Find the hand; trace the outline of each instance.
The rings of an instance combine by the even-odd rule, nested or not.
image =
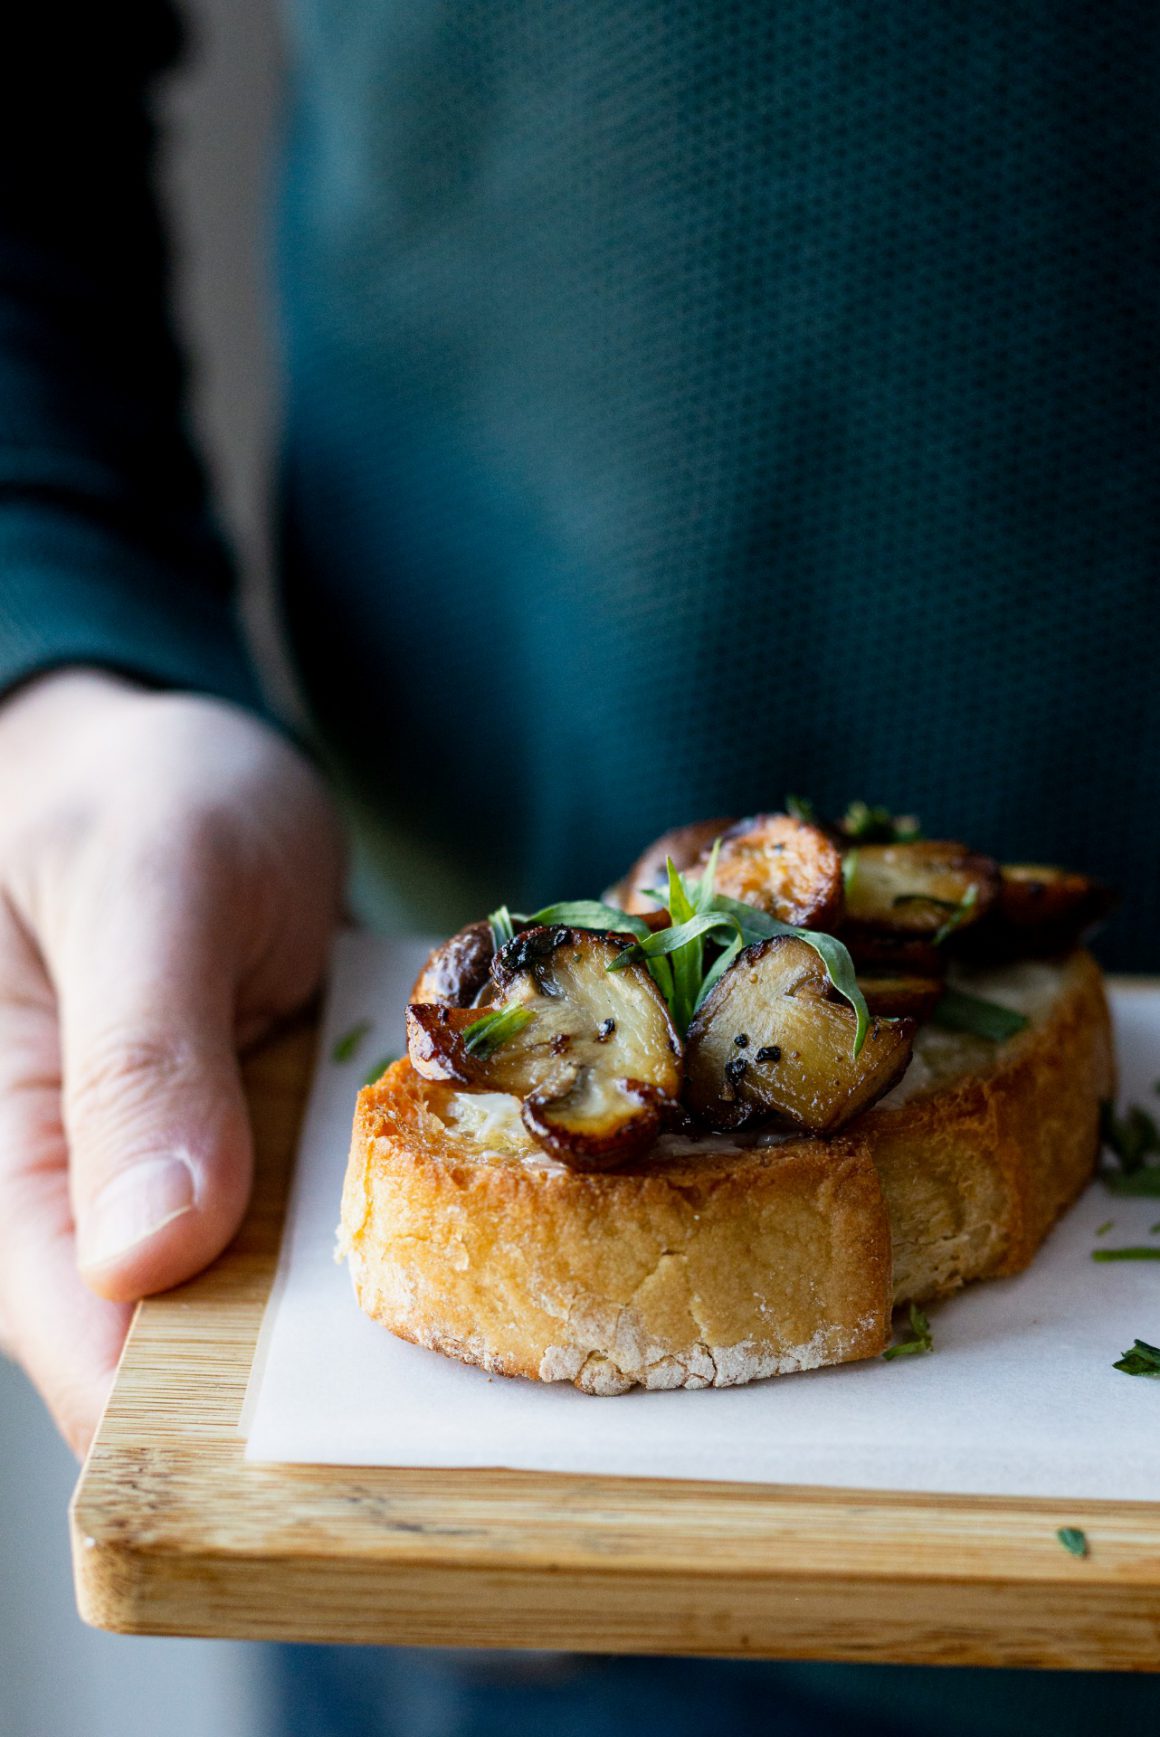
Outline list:
[[[319,984],[340,895],[343,851],[337,818],[319,776],[294,749],[259,721],[222,702],[142,691],[101,673],[69,671],[41,678],[0,706],[0,1340],[23,1363],[75,1451],[83,1452],[95,1427],[127,1327],[132,1300],[187,1279],[213,1259],[239,1227],[251,1183],[251,1141],[236,1052],[305,1001]]]

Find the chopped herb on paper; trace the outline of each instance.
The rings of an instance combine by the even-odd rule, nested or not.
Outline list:
[[[1110,1171],[1102,1172],[1102,1180],[1110,1192],[1119,1197],[1141,1197],[1160,1198],[1160,1165],[1150,1165],[1128,1175]]]
[[[1095,1234],[1098,1236],[1104,1236],[1114,1225],[1114,1220],[1110,1219],[1103,1222],[1096,1230]]]
[[[1089,1547],[1085,1532],[1081,1529],[1073,1527],[1062,1527],[1056,1530],[1056,1537],[1064,1549],[1074,1556],[1081,1558],[1087,1557],[1089,1553]]]
[[[1101,1249],[1092,1251],[1091,1258],[1099,1262],[1137,1261],[1160,1261],[1160,1247],[1144,1245]]]
[[[340,1064],[347,1063],[355,1058],[364,1040],[371,1030],[374,1023],[368,1018],[362,1018],[337,1039],[331,1053],[331,1061]]]
[[[882,1355],[884,1360],[891,1360],[900,1356],[930,1353],[934,1348],[930,1324],[925,1312],[912,1303],[909,1305],[908,1316],[912,1338],[892,1344]]]
[[[1160,1349],[1136,1338],[1132,1348],[1124,1352],[1121,1358],[1113,1364],[1113,1368],[1130,1375],[1160,1380]]]
[[[1129,1105],[1122,1117],[1117,1115],[1112,1104],[1105,1100],[1100,1109],[1101,1120],[1100,1125],[1103,1144],[1111,1150],[1126,1175],[1131,1175],[1143,1168],[1149,1156],[1160,1155],[1160,1131],[1153,1117],[1138,1104]]]
[[[1112,1102],[1104,1101],[1100,1107],[1100,1128],[1102,1144],[1119,1163],[1119,1170],[1104,1170],[1101,1178],[1110,1191],[1119,1196],[1160,1198],[1160,1163],[1149,1163],[1148,1159],[1160,1156],[1160,1132],[1154,1119],[1141,1105],[1128,1105],[1122,1116],[1117,1114]]]

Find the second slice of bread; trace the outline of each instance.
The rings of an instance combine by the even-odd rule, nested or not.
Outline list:
[[[591,1394],[616,1394],[638,1384],[650,1388],[721,1386],[876,1355],[888,1342],[892,1303],[940,1295],[971,1278],[1016,1271],[1027,1263],[1054,1220],[1090,1175],[1098,1148],[1098,1102],[1112,1091],[1111,1035],[1100,973],[1088,955],[1076,954],[1062,967],[1040,967],[1021,987],[1032,1019],[1028,1029],[1001,1047],[931,1029],[903,1086],[835,1139],[718,1137],[699,1144],[669,1137],[631,1167],[581,1175],[548,1158],[522,1128],[516,1103],[421,1080],[403,1059],[360,1095],[344,1191],[339,1241],[363,1309],[398,1336],[500,1374],[571,1382]]]

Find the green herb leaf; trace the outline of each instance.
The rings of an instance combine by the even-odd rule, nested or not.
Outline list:
[[[932,1016],[933,1022],[945,1028],[976,1035],[997,1043],[1004,1042],[1026,1028],[1030,1022],[1025,1016],[998,1004],[956,989],[946,989],[943,994]]]
[[[504,1044],[520,1033],[534,1018],[533,1010],[518,1004],[490,1010],[464,1029],[464,1041],[467,1052],[486,1061]]]
[[[609,967],[609,971],[619,971],[634,963],[674,954],[691,942],[714,932],[725,930],[731,933],[737,928],[732,919],[719,912],[697,913],[685,921],[652,933],[647,933],[632,946],[625,949]]]
[[[1160,1349],[1136,1338],[1132,1348],[1122,1354],[1121,1358],[1113,1364],[1113,1368],[1130,1375],[1160,1380]]]
[[[1109,1219],[1100,1225],[1095,1232],[1096,1236],[1101,1236],[1107,1233],[1114,1225],[1114,1220]]]
[[[703,935],[692,935],[687,942],[671,953],[673,984],[672,1015],[679,1031],[684,1035],[692,1019],[703,977]],[[668,906],[672,924],[679,928],[708,913],[699,912],[681,874],[670,856],[666,862],[668,885]]]
[[[1160,1261],[1160,1247],[1145,1245],[1092,1250],[1091,1257],[1094,1261],[1101,1262],[1136,1261]]]
[[[594,900],[575,900],[562,902],[547,906],[528,917],[518,917],[517,921],[546,926],[558,925],[596,931],[631,934],[643,938],[650,934],[649,926],[643,918],[626,913],[616,907]]]
[[[853,1007],[856,1017],[853,1056],[859,1055],[869,1024],[869,1013],[847,948],[833,936],[784,924],[754,907],[713,890],[720,840],[716,840],[700,880],[690,886],[671,861],[667,863],[668,887],[657,895],[668,902],[671,926],[653,933],[640,921],[635,945],[625,949],[607,969],[617,971],[644,961],[666,997],[676,1025],[683,1036],[698,1008],[745,946],[783,934],[800,938],[818,952],[833,988]],[[714,940],[725,949],[708,972],[704,972],[704,941]],[[565,913],[580,907],[560,906],[538,914],[533,921],[572,921]],[[590,910],[607,912],[609,907],[592,904]]]
[[[489,914],[488,920],[491,931],[494,951],[498,952],[505,944],[513,939],[516,931],[512,914],[506,904]]]
[[[930,1353],[934,1349],[932,1333],[927,1315],[912,1302],[908,1310],[908,1316],[912,1337],[891,1345],[882,1355],[884,1360],[892,1360],[900,1356],[905,1356]]]
[[[671,1011],[675,992],[672,968],[669,960],[663,956],[647,959],[646,964],[650,975],[668,1004]]]
[[[910,815],[895,816],[889,809],[878,805],[869,805],[862,801],[853,801],[848,807],[838,826],[846,837],[865,843],[900,843],[913,842],[923,837],[917,817]]]
[[[368,1070],[361,1083],[364,1087],[374,1085],[388,1067],[400,1058],[396,1055],[389,1054],[382,1057]]]
[[[744,946],[743,937],[737,933],[726,949],[720,954],[703,979],[697,998],[695,1011],[701,1006],[727,971],[736,960]]]
[[[933,945],[939,946],[965,922],[978,900],[978,885],[972,882],[963,897],[946,920],[933,936]]]
[[[353,1060],[367,1035],[371,1031],[373,1023],[368,1017],[358,1021],[336,1040],[331,1053],[331,1059],[334,1063],[343,1064]]]
[[[1056,1530],[1056,1537],[1064,1549],[1074,1556],[1084,1559],[1088,1554],[1088,1543],[1084,1531],[1074,1527],[1062,1527]]]
[[[705,868],[700,878],[690,890],[692,902],[698,913],[703,913],[711,909],[715,893],[715,879],[722,840],[719,835],[713,842]]]
[[[844,852],[841,861],[841,874],[844,894],[848,897],[851,891],[857,870],[859,853],[856,847]]]
[[[1102,1172],[1102,1180],[1109,1191],[1119,1197],[1137,1197],[1160,1198],[1160,1165],[1151,1165],[1128,1175],[1106,1171]]]
[[[817,824],[818,817],[816,807],[810,799],[794,795],[787,795],[785,799],[785,811],[793,818],[808,824]]]
[[[1131,1175],[1143,1168],[1148,1157],[1160,1153],[1160,1130],[1152,1116],[1139,1105],[1130,1104],[1122,1117],[1117,1117],[1113,1104],[1105,1100],[1100,1107],[1100,1122],[1102,1143],[1114,1153],[1126,1175]]]
[[[1160,1233],[1160,1221],[1157,1222],[1149,1227],[1149,1234],[1155,1235]]]
[[[547,925],[555,923],[571,927],[621,934],[631,934],[642,940],[652,934],[648,924],[642,917],[625,913],[617,907],[596,900],[564,901],[547,907],[527,917],[517,917],[516,921]],[[650,974],[671,1008],[674,994],[672,973],[667,960],[660,958],[646,961]],[[665,895],[657,891],[654,895],[663,903]]]

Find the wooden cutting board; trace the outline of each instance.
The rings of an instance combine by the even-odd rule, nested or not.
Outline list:
[[[246,1067],[259,1151],[256,1196],[242,1232],[224,1256],[197,1280],[139,1306],[106,1414],[75,1493],[70,1517],[79,1608],[86,1621],[118,1632],[317,1641],[1128,1670],[1160,1669],[1160,1504],[932,1496],[793,1487],[659,1482],[504,1472],[285,1467],[245,1463],[238,1420],[276,1261],[290,1165],[309,1079],[314,1036],[302,1027],[263,1049]],[[1086,1559],[1067,1554],[1055,1536],[1061,1525],[1083,1528],[1090,1544]]]

